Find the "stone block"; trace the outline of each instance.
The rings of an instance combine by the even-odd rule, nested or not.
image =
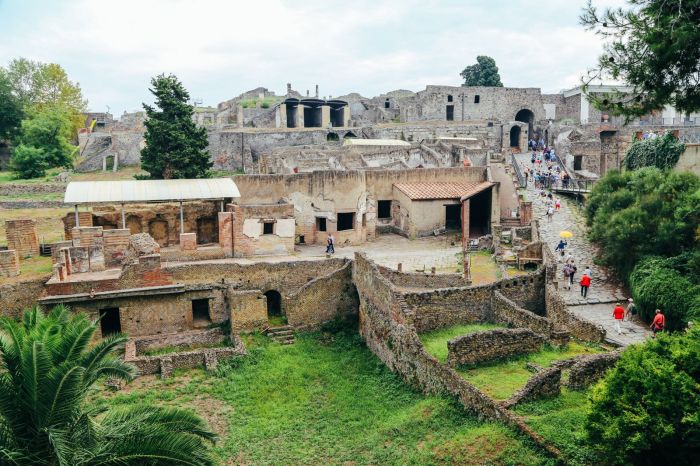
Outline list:
[[[105,262],[104,249],[101,244],[93,244],[88,247],[89,259],[89,267],[92,272],[105,270]]]
[[[197,250],[197,240],[196,233],[180,233],[180,249],[184,251]]]
[[[9,250],[15,250],[20,261],[26,258],[39,256],[39,244],[36,229],[36,221],[31,219],[21,219],[17,220],[7,220],[5,223],[6,236]]]
[[[130,230],[128,229],[112,229],[103,231],[104,257],[105,267],[114,267],[120,265],[129,246]]]
[[[233,235],[234,235],[233,226],[234,217],[232,212],[218,212],[218,219],[219,246],[223,249],[227,257],[232,257],[234,248]]]
[[[19,260],[17,254],[15,250],[8,250],[0,251],[0,277],[12,277],[16,276],[20,274]]]
[[[71,274],[80,273],[85,273],[90,271],[89,248],[80,246],[82,247],[74,247],[68,248],[70,256],[70,262],[71,266],[70,271]]]

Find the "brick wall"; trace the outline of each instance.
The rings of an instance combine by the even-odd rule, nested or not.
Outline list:
[[[453,367],[463,365],[469,365],[506,357],[527,352],[534,352],[540,350],[544,342],[544,338],[528,329],[517,328],[515,329],[497,329],[469,334],[454,338],[447,342],[448,350],[447,364]]]
[[[68,212],[62,219],[64,226],[64,236],[65,240],[72,240],[72,231],[76,226],[75,221],[75,217],[74,212]],[[79,218],[79,222],[81,227],[89,227],[93,226],[93,217],[91,212],[82,211],[78,213]]]
[[[0,284],[0,315],[10,317],[17,318],[21,316],[23,311],[32,307],[36,302],[37,298],[41,296],[44,292],[44,284],[47,278],[43,277],[37,279],[27,280],[11,284]]]
[[[231,286],[229,286],[226,293],[227,302],[230,310],[230,314],[232,333],[236,334],[242,332],[251,332],[257,330],[262,330],[267,326],[268,322],[266,299],[265,295],[259,290],[237,291]]]
[[[0,251],[0,277],[13,277],[19,275],[20,272],[19,261],[16,251],[11,249],[12,250],[6,250]]]
[[[35,257],[39,255],[39,244],[36,229],[36,221],[31,219],[20,219],[18,220],[9,220],[5,221],[5,226],[8,249],[12,249],[16,251],[20,261],[28,257]]]
[[[112,229],[103,231],[104,252],[105,267],[115,267],[120,265],[129,244],[130,230],[126,229]]]

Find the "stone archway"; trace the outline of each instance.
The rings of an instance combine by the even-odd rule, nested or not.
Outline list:
[[[512,148],[516,148],[520,149],[520,142],[521,130],[520,126],[516,125],[514,125],[510,130],[510,142],[509,146]]]
[[[534,123],[535,119],[534,114],[531,110],[525,108],[517,112],[515,116],[515,120],[528,124],[528,138],[534,138]]]

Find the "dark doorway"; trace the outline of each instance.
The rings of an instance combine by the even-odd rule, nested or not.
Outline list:
[[[333,142],[335,141],[339,141],[339,135],[336,133],[331,132],[327,134],[327,141]]]
[[[354,219],[355,213],[337,213],[337,231],[351,230],[354,229]]]
[[[454,121],[454,106],[452,105],[447,105],[446,108],[446,120],[449,121]]]
[[[218,243],[218,221],[213,217],[203,217],[198,219],[197,220],[197,243],[201,244]]]
[[[389,109],[390,107],[390,103],[389,99],[386,99],[384,103],[384,107],[385,109]]]
[[[327,219],[322,217],[317,217],[316,220],[316,227],[317,231],[324,232],[328,231],[327,230]]]
[[[126,218],[126,227],[130,230],[130,234],[135,234],[142,233],[142,225],[140,216],[131,215]]]
[[[109,335],[121,332],[121,328],[120,315],[119,308],[107,308],[99,310],[100,318],[100,324],[102,337],[110,336]]]
[[[470,198],[469,213],[469,238],[477,238],[490,233],[491,211],[491,204],[492,196],[491,189],[488,189]]]
[[[330,112],[331,127],[344,127],[344,107],[336,108],[331,107]]]
[[[270,235],[274,234],[274,222],[263,222],[263,235]]]
[[[445,205],[445,228],[449,230],[457,229],[461,229],[461,208],[460,204],[454,204],[450,205]]]
[[[574,156],[574,162],[573,167],[575,171],[582,170],[582,156],[578,155],[576,156]]]
[[[197,328],[202,327],[206,327],[211,323],[211,319],[209,311],[209,298],[203,299],[196,299],[192,300],[192,317],[193,327]]]
[[[480,95],[475,95],[474,98],[474,102],[475,104],[479,104],[480,102]]]
[[[149,224],[149,233],[152,238],[162,247],[167,247],[169,242],[169,228],[168,223],[164,220],[156,219],[158,220],[152,220]]]
[[[287,105],[286,110],[287,123],[287,128],[295,128],[296,126],[297,118],[298,106],[293,106]]]
[[[391,218],[391,200],[379,200],[378,202],[377,217],[381,219]]]
[[[447,102],[453,102],[453,97],[452,95],[448,95],[447,98]]]
[[[518,126],[513,126],[510,131],[510,147],[513,148],[520,148],[520,140],[521,128]]]
[[[316,106],[312,107],[304,106],[304,127],[322,127],[322,111],[321,106]]]
[[[281,298],[281,294],[275,290],[270,290],[264,293],[267,299],[267,312],[268,318],[280,317],[284,314],[282,313]]]
[[[352,131],[348,131],[343,137],[344,139],[353,138],[357,138],[357,137]]]
[[[528,133],[531,137],[534,133],[534,114],[531,110],[527,109],[522,109],[516,113],[515,120],[518,121],[523,122],[528,124]]]

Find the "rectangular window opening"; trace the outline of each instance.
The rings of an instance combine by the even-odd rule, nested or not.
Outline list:
[[[362,216],[362,227],[366,227],[366,213],[363,213]]]
[[[263,235],[272,235],[274,231],[274,222],[264,222],[263,225]]]
[[[574,156],[574,170],[582,170],[582,156],[578,155],[576,156]]]
[[[447,97],[447,101],[449,102],[453,102],[453,97],[452,95],[448,95]]]
[[[337,231],[352,230],[354,229],[354,223],[355,213],[337,213]]]
[[[193,326],[196,327],[206,326],[211,323],[211,319],[209,311],[209,298],[203,299],[192,299],[192,316]]]
[[[452,105],[447,105],[446,108],[446,120],[449,121],[454,121],[454,106]]]
[[[480,103],[480,97],[479,95],[475,95],[474,98],[474,103],[476,104]]]
[[[382,219],[391,218],[391,200],[379,200],[378,203],[378,212],[377,214],[378,218]]]
[[[120,333],[121,331],[120,313],[119,308],[106,308],[99,311],[100,317],[100,323],[102,335],[104,337],[111,335],[111,334]]]
[[[323,232],[327,231],[327,219],[322,217],[317,217],[316,220],[316,225],[317,231]]]

